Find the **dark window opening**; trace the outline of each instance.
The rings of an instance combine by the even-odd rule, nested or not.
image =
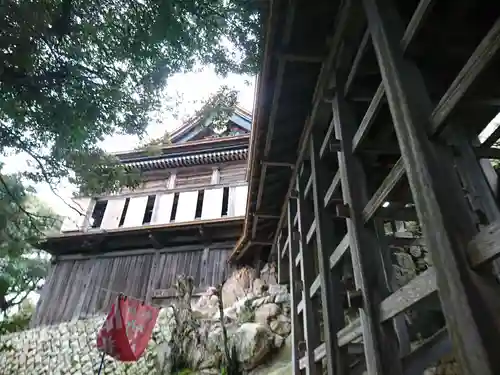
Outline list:
[[[153,211],[156,198],[156,195],[149,195],[148,198],[142,224],[148,224],[151,222],[152,218]]]
[[[108,202],[107,200],[102,200],[104,201],[97,201],[94,207],[91,218],[91,228],[98,228],[101,226],[104,215]]]
[[[175,220],[178,204],[179,198],[179,193],[175,193],[174,196],[172,207],[172,209],[170,217],[170,222],[176,221]]]
[[[202,209],[204,197],[204,190],[199,190],[198,192],[198,196],[195,214],[195,219],[197,219],[201,218],[202,213]]]
[[[125,219],[129,204],[130,198],[126,198],[124,206],[120,219],[118,226],[120,227],[123,226]]]
[[[229,195],[229,187],[224,187],[223,190],[223,194],[222,207],[221,216],[223,217],[228,215],[228,211]]]

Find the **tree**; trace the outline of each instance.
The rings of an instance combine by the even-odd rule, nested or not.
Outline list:
[[[4,175],[0,174],[1,180],[0,189],[0,311],[5,315],[10,308],[22,304],[30,293],[38,289],[47,273],[49,260],[47,255],[33,247],[47,231],[57,229],[60,224],[60,218],[55,215],[39,201],[34,196],[34,191],[24,186],[20,176],[14,175]]]
[[[67,176],[87,194],[118,189],[123,183],[134,185],[136,177],[126,174],[111,156],[106,154],[95,145],[106,136],[116,132],[141,135],[162,98],[161,93],[167,78],[173,74],[191,69],[195,64],[213,65],[218,73],[238,72],[243,73],[256,72],[259,56],[259,19],[255,0],[144,0],[49,0],[30,2],[5,0],[0,10],[4,25],[0,39],[0,54],[3,62],[0,72],[0,155],[10,150],[27,153],[34,168],[24,175],[33,181],[53,183]]]
[[[29,328],[29,324],[32,316],[35,311],[35,307],[29,300],[25,300],[19,305],[19,309],[11,315],[0,321],[0,335],[21,331]],[[12,350],[14,348],[6,348],[3,342],[4,346],[0,346],[0,353],[4,349]]]
[[[201,123],[211,127],[219,132],[220,136],[228,135],[229,131],[229,120],[235,109],[237,102],[238,91],[227,86],[227,85],[223,85],[206,100],[199,104],[199,108],[190,118],[186,117],[182,120],[185,122],[191,121]],[[171,144],[169,132],[165,132],[163,136],[151,140],[138,146],[137,149],[147,149],[153,155],[161,153],[161,147]]]

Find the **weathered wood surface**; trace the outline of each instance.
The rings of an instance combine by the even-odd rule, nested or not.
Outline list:
[[[52,324],[90,316],[107,312],[119,293],[135,298],[146,300],[154,296],[154,291],[173,288],[177,275],[185,274],[194,277],[194,286],[199,290],[215,285],[223,281],[223,277],[229,273],[228,257],[231,251],[231,247],[220,249],[210,249],[203,263],[204,248],[201,244],[198,251],[191,251],[144,254],[129,256],[93,258],[77,260],[63,260],[53,265],[45,286],[34,317],[32,321],[33,326]],[[155,266],[155,256],[157,261]]]
[[[496,258],[500,255],[500,221],[495,221],[482,229],[471,241],[468,246],[468,255],[472,266],[475,267]]]
[[[423,228],[426,245],[430,249],[436,269],[437,281],[443,310],[457,355],[464,373],[491,375],[500,373],[500,362],[494,348],[487,342],[500,342],[500,332],[492,304],[498,305],[498,294],[492,284],[470,270],[465,256],[466,246],[477,231],[470,211],[466,206],[461,187],[454,170],[450,148],[428,139],[427,130],[431,128],[430,122],[432,105],[419,72],[411,62],[404,58],[399,42],[402,35],[401,22],[394,8],[389,7],[385,0],[365,0],[364,3],[376,53],[395,129],[420,222]],[[441,123],[451,110],[439,109]],[[462,90],[455,90],[453,95],[464,95]],[[450,98],[441,103],[454,103]]]

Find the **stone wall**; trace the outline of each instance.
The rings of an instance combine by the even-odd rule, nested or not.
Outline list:
[[[247,279],[247,270],[241,270],[233,275],[227,282],[224,294],[230,300],[231,295],[237,294],[232,304],[225,304],[224,312],[230,344],[235,346],[242,367],[251,372],[260,373],[259,366],[266,366],[266,373],[273,373],[273,357],[281,351],[289,351],[291,347],[284,345],[291,329],[289,314],[289,298],[285,288],[277,286],[265,288],[260,281],[253,278]],[[21,375],[96,374],[99,367],[101,355],[96,348],[96,335],[106,317],[100,317],[38,328],[0,337],[0,375]],[[193,374],[219,374],[223,350],[222,332],[217,298],[208,293],[194,303],[190,313],[195,321],[194,328],[182,335],[181,345]],[[137,363],[120,363],[106,356],[103,374],[138,375],[170,374],[169,363],[176,323],[173,308],[163,308],[160,313],[147,351]],[[282,360],[279,364],[280,374],[289,367]],[[240,288],[237,281],[246,279],[244,288]]]
[[[289,297],[285,287],[267,284],[247,268],[234,272],[222,289],[225,323],[231,345],[235,346],[241,366],[252,375],[291,375],[290,333],[291,329]],[[191,305],[188,316],[195,324],[188,324],[180,331],[174,308],[165,308],[161,310],[147,350],[139,362],[127,364],[106,358],[103,374],[130,375],[165,375],[171,372],[173,346],[177,345],[182,352],[193,374],[219,374],[223,352],[222,326],[218,309],[218,297],[208,292]],[[73,375],[97,373],[101,357],[95,346],[96,336],[105,318],[101,316],[90,319],[44,327],[0,337],[0,375]],[[451,357],[442,359],[439,365],[426,371],[424,375],[460,375],[457,363]]]
[[[44,327],[0,337],[0,375],[26,375],[93,374],[97,373],[100,361],[100,355],[95,346],[97,332],[106,317],[99,317],[90,319]],[[150,341],[150,345],[144,357],[134,364],[119,363],[108,358],[105,363],[104,374],[138,374],[155,374],[156,351],[153,349],[162,342],[161,327],[166,318],[166,313],[161,313],[155,331],[155,338]]]

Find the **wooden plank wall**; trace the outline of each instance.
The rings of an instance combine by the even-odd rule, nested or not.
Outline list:
[[[489,147],[500,139],[500,127],[478,148],[477,133],[484,129],[472,124],[491,113],[484,109],[472,111],[464,101],[476,99],[478,83],[485,92],[496,77],[484,67],[500,52],[500,8],[485,2],[476,11],[491,13],[489,26],[485,24],[483,39],[470,40],[460,39],[460,48],[468,47],[461,63],[453,47],[436,56],[419,52],[428,60],[424,66],[415,51],[404,53],[421,30],[439,30],[443,8],[431,15],[433,1],[421,0],[406,8],[410,2],[399,1],[396,6],[385,0],[365,0],[361,2],[341,2],[329,53],[319,75],[311,112],[304,125],[298,156],[274,241],[278,251],[280,283],[290,283],[293,319],[292,374],[327,375],[398,375],[421,374],[447,354],[453,353],[462,375],[500,375],[498,310],[500,305],[498,232],[499,208],[478,160],[480,155],[499,155]],[[411,254],[416,235],[430,257],[422,269],[409,257],[415,273],[400,285],[393,283],[394,257]],[[433,58],[442,62],[446,57],[461,67],[454,81],[438,83],[433,90],[443,84],[442,92],[434,100],[425,89],[431,78]],[[442,319],[423,337],[417,324],[406,317],[416,311],[435,312],[432,301],[440,299]],[[373,58],[379,63],[381,83],[368,89],[367,71],[373,74]],[[401,220],[419,224],[419,230],[414,233],[397,233],[405,227],[394,223]],[[453,3],[454,14],[471,12],[473,2]],[[376,162],[367,150],[376,143],[379,155],[387,158],[385,163]],[[354,100],[362,92],[373,98],[364,107]],[[289,14],[300,14],[300,2],[291,2]],[[356,76],[363,84],[361,90],[352,83]],[[470,112],[473,120],[456,118]],[[463,28],[463,18],[458,18],[455,25]],[[433,318],[425,318],[426,325],[431,326]],[[400,9],[409,13],[400,17]],[[402,251],[405,241],[409,250]],[[384,230],[386,224],[394,230]]]
[[[62,260],[53,265],[45,286],[34,317],[31,323],[33,327],[58,323],[106,313],[120,292],[128,296],[146,300],[152,289],[167,289],[172,287],[176,276],[182,274],[194,277],[196,288],[204,288],[222,282],[225,273],[229,272],[227,261],[231,248],[226,246],[219,248],[204,248],[200,244],[200,248],[180,251],[159,250],[155,253],[149,249],[148,253],[128,256],[105,257],[67,260]]]

